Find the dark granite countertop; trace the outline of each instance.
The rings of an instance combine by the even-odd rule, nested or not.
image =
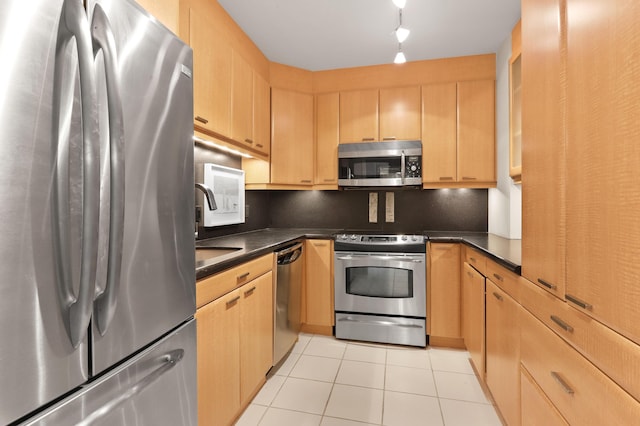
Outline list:
[[[521,274],[521,240],[517,239],[508,239],[494,234],[484,233],[446,232],[440,231],[428,231],[423,234],[428,237],[429,241],[436,242],[461,242],[479,250],[506,268],[518,274]]]
[[[196,279],[200,279],[259,256],[275,251],[298,239],[331,239],[338,233],[349,232],[342,229],[308,229],[268,228],[260,230],[197,241],[195,247],[238,248],[235,251],[202,261],[196,261]],[[424,235],[431,241],[438,242],[461,242],[478,249],[503,266],[520,275],[521,257],[521,247],[520,240],[511,240],[496,235],[484,233],[429,231],[425,231]]]

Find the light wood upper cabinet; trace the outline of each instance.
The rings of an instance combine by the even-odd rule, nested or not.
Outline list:
[[[220,35],[210,23],[206,13],[190,8],[189,37],[190,45],[193,50],[194,70],[193,74],[194,84],[194,106],[195,124],[207,130],[227,136],[230,132],[231,88],[232,53],[230,46]]]
[[[486,284],[486,383],[491,392],[494,399],[508,425],[513,426],[519,425],[521,420],[520,405],[520,349],[519,304],[487,277]]]
[[[263,153],[268,157],[270,153],[270,119],[271,111],[270,98],[271,96],[269,83],[257,73],[254,70],[253,75],[253,132],[254,148]]]
[[[170,30],[175,34],[178,34],[179,0],[136,0],[141,6],[155,17],[161,22]]]
[[[337,185],[338,166],[337,163],[337,150],[339,142],[339,93],[318,94],[315,99],[316,104],[315,113],[316,139],[316,147],[315,154],[316,170],[314,183],[317,185]]]
[[[496,183],[495,150],[495,85],[494,80],[458,81],[457,94],[458,113],[457,132],[458,149],[457,154],[457,181],[471,184]]]
[[[462,337],[461,316],[461,293],[460,276],[461,266],[460,262],[461,250],[460,243],[430,243],[427,252],[429,257],[428,274],[428,282],[427,313],[429,332],[430,337],[440,337],[452,339],[458,339]]]
[[[521,183],[522,161],[522,101],[521,54],[521,20],[512,29],[511,41],[512,47],[512,55],[509,61],[509,93],[510,97],[509,120],[510,129],[509,172],[511,178],[517,183]]]
[[[231,110],[231,138],[239,142],[253,146],[253,71],[247,62],[234,50],[232,53],[232,87]]]
[[[543,287],[562,299],[565,292],[565,244],[566,232],[565,203],[566,178],[565,135],[563,118],[565,105],[566,82],[562,79],[563,29],[559,24],[564,13],[561,7],[563,0],[522,0],[522,146],[523,150],[522,191],[522,275],[532,282]],[[586,184],[581,180],[580,185]]]
[[[379,128],[378,89],[367,90],[340,92],[340,114],[339,118],[340,128],[340,143],[367,142],[379,141]]]
[[[567,130],[567,274],[566,299],[575,307],[596,318],[640,345],[640,271],[637,260],[640,255],[640,189],[638,175],[640,160],[640,121],[637,114],[640,95],[640,33],[637,28],[640,17],[640,2],[613,0],[597,0],[589,2],[589,10],[598,11],[585,17],[585,4],[574,0],[567,0]]]
[[[421,135],[421,94],[419,85],[410,87],[388,88],[379,90],[379,108],[380,112],[379,127],[379,137],[381,141],[394,140],[419,140]]]
[[[240,399],[242,405],[248,405],[251,400],[265,380],[265,376],[273,364],[273,278],[272,273],[268,272],[240,288],[241,305],[240,316],[240,364],[241,370]]]
[[[271,184],[308,185],[312,185],[314,176],[313,136],[313,95],[274,88],[272,92],[272,127],[271,178]]]
[[[456,82],[422,86],[422,129],[423,165],[422,169],[423,177],[423,182],[433,182],[442,183],[453,182],[457,180],[457,86]]]
[[[319,326],[327,329],[331,334],[331,328],[334,324],[334,300],[333,277],[333,259],[332,240],[307,240],[305,243],[305,279],[306,287],[305,291],[306,313],[306,325]]]

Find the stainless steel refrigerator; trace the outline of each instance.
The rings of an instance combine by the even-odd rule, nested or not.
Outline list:
[[[3,0],[0,4],[0,424],[20,423],[50,425],[196,425],[197,419],[194,238],[192,50],[132,0]]]

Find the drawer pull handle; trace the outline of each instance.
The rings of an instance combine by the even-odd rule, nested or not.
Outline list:
[[[206,124],[210,121],[200,116],[196,116],[195,119],[195,120],[200,122],[204,124]]]
[[[253,287],[248,290],[247,290],[244,292],[245,296],[249,295],[256,290],[256,286],[253,286]]]
[[[581,300],[569,294],[565,294],[565,298],[569,301],[581,307],[581,308],[590,310],[592,309],[592,305]]]
[[[557,372],[552,371],[550,374],[563,389],[565,393],[570,394],[570,395],[574,394],[574,391]]]
[[[256,144],[256,147],[261,148],[263,148],[263,144]]]
[[[495,273],[493,275],[497,280],[502,281],[504,280],[503,277],[502,277],[499,275]]]
[[[500,301],[504,300],[503,299],[503,298],[499,293],[495,292],[493,292],[494,297]]]
[[[439,177],[439,180],[443,181],[444,180],[453,180],[453,177]]]
[[[477,178],[475,177],[468,177],[464,176],[463,175],[462,180],[477,180]]]
[[[369,137],[365,138],[362,138],[362,141],[365,142],[371,142],[375,141],[375,138]]]
[[[237,296],[232,299],[226,302],[226,306],[228,307],[236,302],[240,299],[240,296]]]
[[[335,182],[335,179],[323,179],[324,182]]]
[[[555,290],[557,289],[557,286],[553,284],[546,282],[546,281],[539,278],[538,278],[537,282],[544,286],[550,289]]]
[[[383,141],[395,141],[396,139],[396,137],[394,136],[390,136],[388,137],[383,137]]]
[[[237,281],[241,281],[247,278],[251,273],[252,272],[247,272],[241,275],[237,276]]]
[[[244,141],[249,144],[253,144],[253,140],[248,138],[247,137]]]
[[[560,318],[554,315],[551,315],[550,318],[551,320],[564,330],[568,332],[573,332],[574,328],[565,322]]]

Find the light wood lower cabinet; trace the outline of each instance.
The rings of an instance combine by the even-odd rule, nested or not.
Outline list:
[[[429,261],[427,273],[428,278],[427,303],[427,328],[431,344],[437,344],[443,340],[449,344],[458,345],[452,339],[462,339],[461,315],[460,252],[461,247],[460,243],[429,243],[428,251]]]
[[[273,278],[271,269],[250,280],[244,280],[260,269],[263,263],[270,259],[273,263],[272,254],[263,257],[220,273],[198,282],[196,290],[202,294],[201,288],[213,286],[218,281],[226,281],[237,282],[237,277],[244,277],[236,288],[199,307],[196,312],[198,348],[198,417],[200,425],[229,425],[238,417],[266,380],[266,374],[272,365],[273,343]]]
[[[521,363],[559,411],[570,424],[583,425],[627,425],[636,424],[640,418],[640,403],[609,378],[530,313],[522,308],[521,313]]]
[[[327,335],[331,335],[335,319],[334,309],[333,266],[333,240],[306,240],[305,245],[305,299],[306,319],[303,330]]]
[[[521,416],[520,409],[520,347],[519,304],[487,277],[486,284],[486,383],[503,417],[510,426],[519,425]]]
[[[463,320],[463,336],[465,345],[470,354],[472,362],[479,377],[484,381],[485,365],[485,277],[465,262],[462,271],[462,280],[463,312],[462,316]]]
[[[521,399],[522,403],[521,408],[521,422],[522,426],[568,426],[568,424],[530,375],[525,369],[521,367]]]

